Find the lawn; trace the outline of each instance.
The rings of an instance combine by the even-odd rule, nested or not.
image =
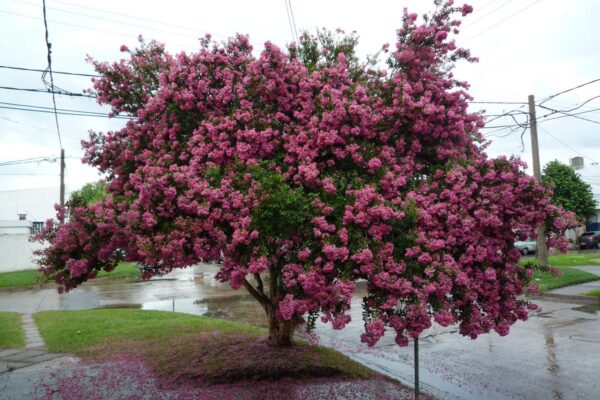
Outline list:
[[[596,265],[600,266],[600,263],[591,260],[600,259],[600,254],[594,253],[568,253],[549,256],[548,262],[551,267],[556,267],[560,272],[560,276],[556,276],[549,271],[541,271],[536,268],[531,282],[539,285],[542,292],[566,286],[588,282],[600,279],[600,277],[587,271],[583,271],[569,267],[582,266],[592,266]],[[523,265],[530,263],[538,265],[535,258],[523,258],[520,263]]]
[[[9,312],[0,312],[0,348],[17,348],[25,346],[25,337],[22,328],[22,319],[21,314]]]
[[[550,266],[562,267],[577,266],[600,266],[600,262],[592,261],[600,259],[600,254],[596,253],[564,253],[566,254],[561,254],[549,256],[549,262]]]
[[[591,291],[587,293],[586,294],[586,295],[595,297],[600,298],[600,289],[596,289]]]
[[[21,270],[17,271],[0,273],[0,288],[24,288],[33,287],[44,284],[46,282],[42,274],[38,271],[34,269],[29,270]],[[134,265],[130,263],[120,263],[115,270],[109,273],[102,271],[98,274],[97,278],[112,279],[116,278],[123,279],[128,279],[135,280],[139,279],[140,273],[138,268]]]
[[[263,329],[243,324],[211,318],[170,312],[129,309],[106,309],[79,311],[45,311],[34,314],[35,321],[50,351],[55,352],[69,352],[92,361],[131,360],[143,360],[157,378],[166,385],[180,384],[182,380],[195,386],[200,386],[258,380],[276,380],[282,378],[309,378],[336,377],[366,379],[373,377],[375,372],[334,350],[309,344],[300,340],[291,348],[274,348],[266,344],[266,333]]]
[[[556,277],[550,272],[535,271],[533,276],[532,283],[540,284],[539,285],[542,292],[561,287],[577,284],[588,282],[600,279],[600,277],[589,272],[567,267],[559,267],[562,276]]]

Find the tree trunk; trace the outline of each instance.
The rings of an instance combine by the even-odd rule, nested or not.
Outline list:
[[[277,286],[274,281],[275,271],[273,267],[270,267],[270,297],[266,296],[263,290],[263,284],[262,280],[258,274],[254,276],[258,283],[257,289],[245,279],[244,286],[248,291],[261,305],[265,311],[269,325],[269,333],[268,342],[271,346],[278,347],[288,347],[293,345],[293,336],[296,326],[303,323],[303,319],[295,316],[290,321],[281,320],[276,317],[276,307],[271,300],[277,296],[276,290]]]
[[[294,319],[287,321],[277,319],[273,310],[266,310],[269,323],[269,332],[268,343],[275,347],[289,347],[293,345],[293,335],[298,322]]]

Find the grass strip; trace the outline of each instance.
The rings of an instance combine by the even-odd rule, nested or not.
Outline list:
[[[25,346],[25,336],[22,327],[22,319],[21,314],[10,312],[0,312],[0,348],[20,348]]]

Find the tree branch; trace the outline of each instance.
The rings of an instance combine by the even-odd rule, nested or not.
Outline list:
[[[258,300],[260,304],[264,307],[270,306],[270,299],[263,293],[261,293],[256,289],[246,280],[244,280],[244,286],[253,297]]]
[[[259,273],[255,273],[254,276],[254,277],[257,282],[257,288],[256,288],[258,292],[264,295],[264,287],[263,282],[261,278]]]

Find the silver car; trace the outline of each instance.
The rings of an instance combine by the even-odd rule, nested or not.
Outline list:
[[[520,251],[522,255],[526,255],[535,253],[537,250],[537,241],[530,239],[532,238],[527,238],[527,239],[523,241],[519,241],[515,242],[515,247]]]

